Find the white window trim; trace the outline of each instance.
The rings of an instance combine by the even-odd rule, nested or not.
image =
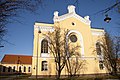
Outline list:
[[[50,57],[50,53],[49,55],[50,51],[48,46],[48,53],[41,53],[41,48],[39,49],[41,54],[40,56],[43,57]],[[41,47],[41,43],[43,39],[47,39],[45,40],[49,41],[47,37],[42,37],[39,42],[39,43]],[[49,47],[49,43],[48,41],[48,45]]]
[[[80,39],[80,43],[81,47],[80,45],[81,53],[81,57],[84,57],[84,46],[82,34],[78,31],[74,30],[70,30],[67,35],[67,36],[66,36],[68,40],[68,37],[71,33],[75,33],[79,35],[78,36]]]

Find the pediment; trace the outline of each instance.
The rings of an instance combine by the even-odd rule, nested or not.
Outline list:
[[[73,12],[70,12],[72,13],[68,13],[60,16],[54,16],[53,20],[54,22],[58,22],[69,18],[73,18],[71,17],[75,18],[80,21],[88,25],[92,24],[91,23],[90,19],[89,21],[89,16],[85,16],[84,18]]]

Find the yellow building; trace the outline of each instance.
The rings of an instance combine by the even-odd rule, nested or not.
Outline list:
[[[80,46],[80,52],[81,56],[79,56],[79,60],[81,60],[81,59],[86,61],[85,65],[85,69],[79,73],[77,73],[78,75],[81,74],[100,74],[107,73],[107,70],[103,64],[103,55],[102,50],[99,45],[99,39],[104,36],[104,32],[105,33],[103,29],[96,29],[91,27],[91,22],[89,18],[89,16],[82,17],[77,14],[76,14],[75,10],[75,6],[71,5],[69,6],[68,7],[68,13],[65,14],[60,16],[57,14],[60,12],[56,11],[54,12],[54,16],[53,20],[54,22],[53,24],[41,23],[35,23],[34,28],[34,44],[33,49],[32,66],[32,75],[47,76],[56,75],[57,71],[56,70],[54,56],[53,58],[52,53],[50,53],[48,46],[49,45],[48,42],[49,41],[43,33],[46,34],[44,33],[50,32],[54,32],[56,24],[57,26],[58,24],[60,28],[69,29],[68,36],[72,33],[74,34],[70,36],[71,42],[75,43],[76,41],[79,42]],[[67,75],[66,65],[62,71],[61,75]],[[98,52],[94,50],[100,49],[100,51]],[[40,29],[40,33],[39,31]]]

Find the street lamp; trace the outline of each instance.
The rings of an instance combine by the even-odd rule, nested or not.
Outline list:
[[[108,17],[108,14],[104,15],[107,17],[103,20],[108,23],[109,23],[111,19],[112,18]]]
[[[37,80],[38,70],[38,53],[39,41],[39,35],[41,32],[40,28],[38,29],[37,42],[37,53],[36,66],[36,78]]]

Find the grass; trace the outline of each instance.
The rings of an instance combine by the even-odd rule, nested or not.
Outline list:
[[[99,80],[112,79],[120,79],[120,75],[116,76],[113,76],[110,75],[106,76],[82,76],[78,77],[66,78],[62,78],[59,80]],[[35,78],[30,78],[29,79],[30,75],[18,75],[20,76],[12,75],[8,75],[6,76],[0,76],[0,79],[10,78],[10,80],[36,80]],[[54,78],[38,78],[37,80],[57,80]]]

